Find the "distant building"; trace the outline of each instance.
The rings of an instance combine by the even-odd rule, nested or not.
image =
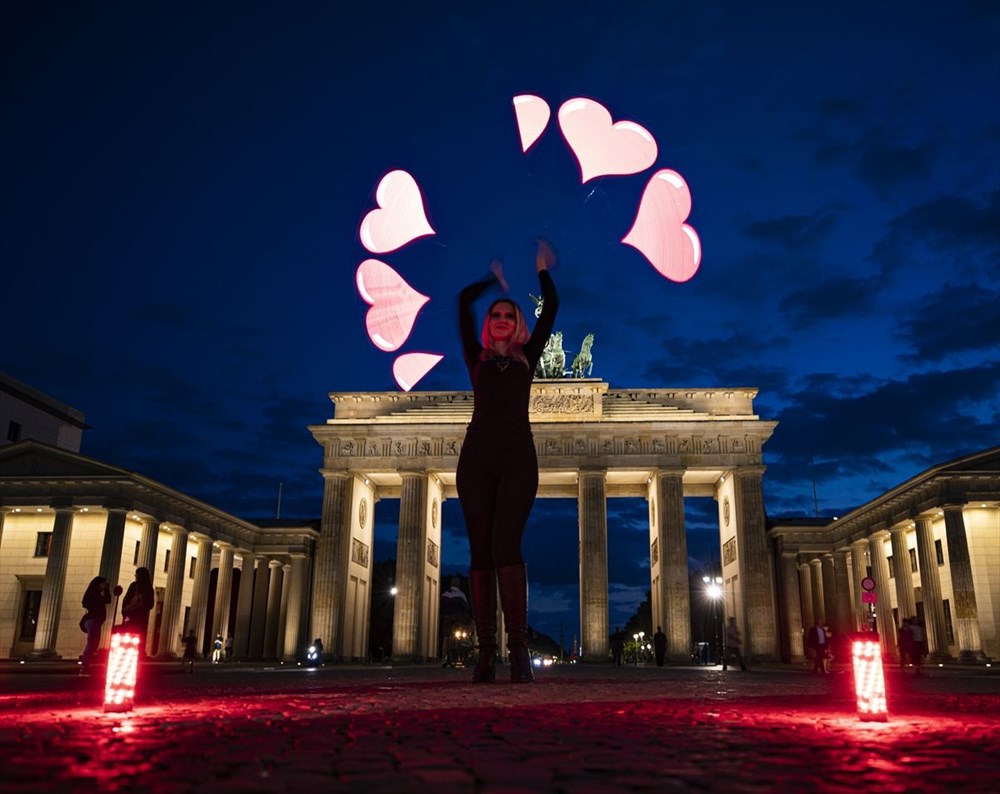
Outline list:
[[[75,452],[80,452],[83,431],[87,426],[84,421],[84,414],[0,372],[0,434],[0,447],[24,440],[34,440]]]

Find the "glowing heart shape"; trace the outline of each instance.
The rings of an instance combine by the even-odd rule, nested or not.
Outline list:
[[[653,164],[657,155],[657,145],[651,134],[644,128],[632,122],[622,121],[613,124],[611,114],[604,106],[593,100],[584,98],[574,98],[564,103],[559,109],[558,118],[563,135],[574,154],[581,168],[582,183],[603,175],[626,175],[640,172]]]
[[[370,253],[385,253],[393,251],[420,237],[436,234],[426,217],[422,196],[415,180],[407,171],[394,170],[384,176],[380,181],[376,191],[376,201],[380,208],[369,211],[362,221],[359,232],[362,243]]]
[[[664,168],[654,174],[645,188],[633,226],[621,242],[638,249],[661,275],[675,282],[685,282],[695,274],[699,267],[702,253],[699,238],[694,229],[684,222],[688,217],[691,209],[691,194],[685,181],[677,172]]]
[[[539,97],[532,95],[520,95],[513,98],[514,109],[523,152],[527,152],[530,147],[537,141],[546,127],[551,116],[551,111],[547,103]]]
[[[361,296],[371,307],[366,314],[366,327],[370,340],[382,351],[394,351],[404,344],[411,332],[418,313],[430,298],[413,289],[395,270],[379,260],[369,259],[360,264],[356,273],[356,285]]]
[[[398,357],[393,364],[393,376],[401,389],[408,391],[421,379],[439,362],[443,359],[443,355],[417,352],[404,354]]]

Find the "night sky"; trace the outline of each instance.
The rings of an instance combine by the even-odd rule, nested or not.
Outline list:
[[[330,391],[396,391],[392,360],[368,340],[353,272],[368,255],[357,234],[382,175],[398,167],[415,176],[436,234],[381,258],[430,298],[402,352],[435,351],[445,356],[416,389],[469,389],[455,330],[456,293],[503,257],[513,296],[528,308],[534,291],[533,238],[547,237],[559,252],[560,329],[571,352],[587,332],[595,333],[593,374],[615,387],[757,387],[756,413],[780,424],[765,448],[765,505],[770,516],[840,515],[937,463],[1000,444],[1000,284],[1000,5],[990,2],[697,3],[650,2],[372,2],[357,10],[331,3],[63,5],[42,2],[0,3],[3,319],[0,370],[86,413],[83,454],[131,469],[247,519],[274,517],[280,482],[282,518],[320,516],[322,451],[305,428],[331,417]],[[681,285],[662,278],[636,250],[622,244],[649,176],[658,168],[674,168],[690,185],[703,258],[695,278]],[[576,505],[567,499],[537,502],[524,549],[532,582],[530,622],[557,637],[578,632]],[[579,169],[554,120],[558,106],[572,97],[590,97],[651,132],[660,147],[653,170],[580,182]],[[649,586],[645,502],[609,500],[611,623],[627,620]],[[688,499],[687,522],[692,568],[719,559],[713,500]],[[538,144],[522,154],[511,99],[525,92],[545,98],[554,116]],[[457,498],[445,503],[444,572],[465,571],[468,553]],[[378,504],[375,559],[394,557],[396,501]]]

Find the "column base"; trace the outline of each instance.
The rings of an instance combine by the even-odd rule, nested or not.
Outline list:
[[[41,650],[34,650],[30,652],[26,658],[32,661],[53,661],[62,660],[63,657],[51,649],[43,649]]]
[[[957,660],[959,664],[977,664],[987,662],[988,658],[982,650],[971,651],[967,650],[959,651],[959,654]]]

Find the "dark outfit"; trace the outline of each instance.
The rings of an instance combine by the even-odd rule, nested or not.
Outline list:
[[[826,666],[826,660],[828,657],[829,637],[823,628],[819,626],[813,626],[808,630],[806,641],[806,645],[807,649],[812,649],[813,653],[813,671],[822,674],[827,673]]]
[[[520,548],[522,535],[538,488],[538,465],[528,415],[530,389],[537,363],[551,333],[559,301],[552,278],[545,269],[538,274],[544,302],[542,312],[528,341],[522,347],[528,365],[513,356],[483,356],[471,304],[496,282],[493,277],[465,288],[459,298],[459,321],[464,357],[473,387],[474,407],[457,466],[456,484],[470,542],[470,586],[481,651],[474,677],[475,682],[491,680],[496,648],[496,592],[499,583],[511,657],[513,681],[532,681],[526,638],[526,574]]]
[[[134,582],[129,585],[122,602],[122,612],[123,618],[129,629],[140,634],[140,644],[139,653],[141,658],[146,655],[146,649],[149,615],[155,604],[155,595],[151,583],[144,586]]]
[[[620,629],[616,629],[616,631],[611,635],[610,642],[614,665],[617,667],[623,667],[623,656],[625,641],[625,635]]]
[[[662,667],[665,663],[667,643],[666,635],[659,629],[654,633],[653,640],[654,650],[657,666]]]
[[[89,586],[82,600],[82,604],[86,612],[79,625],[87,633],[87,642],[81,657],[81,672],[86,672],[99,646],[103,624],[106,619],[106,607],[111,601],[110,592],[106,589],[102,590]]]

